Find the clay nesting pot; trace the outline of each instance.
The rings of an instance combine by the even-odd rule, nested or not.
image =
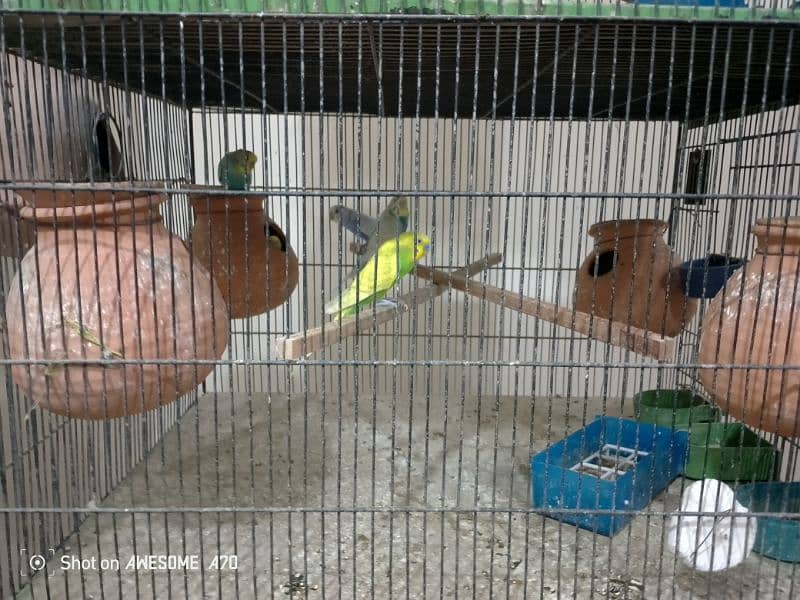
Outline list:
[[[34,243],[35,237],[33,224],[26,220],[20,219],[17,208],[11,203],[0,204],[0,256],[8,257],[19,260]],[[3,193],[0,191],[0,199]]]
[[[776,366],[800,364],[800,217],[757,220],[753,232],[758,240],[754,258],[729,278],[725,286],[710,303],[703,320],[698,359],[701,364],[766,365]],[[798,369],[719,368],[699,370],[701,382],[717,404],[732,416],[755,428],[789,437],[800,437],[800,373]]]
[[[582,264],[576,276],[575,306],[577,310],[620,322],[668,336],[675,336],[680,332],[686,322],[696,312],[697,302],[683,296],[678,273],[674,270],[682,261],[675,256],[662,237],[668,224],[659,220],[642,219],[599,222],[590,228],[589,233],[595,240],[595,248]]]
[[[223,297],[204,267],[193,263],[183,242],[164,228],[157,207],[166,199],[164,195],[114,192],[111,184],[100,184],[97,191],[73,192],[60,190],[55,192],[17,191],[25,203],[19,214],[37,225],[37,241],[20,263],[20,276],[13,277],[6,305],[10,355],[13,359],[54,361],[42,364],[19,364],[12,367],[12,379],[31,400],[57,414],[86,419],[102,419],[136,414],[167,404],[195,388],[213,370],[213,364],[114,364],[115,360],[148,359],[174,360],[217,359],[224,353],[229,333],[229,322]],[[104,365],[59,364],[65,359],[105,359]]]
[[[265,214],[261,198],[253,196],[192,194],[192,204],[195,215],[195,224],[191,232],[192,251],[199,262],[209,269],[217,283],[228,306],[231,318],[244,318],[264,313],[285,303],[297,285],[299,276],[298,259],[279,226]]]

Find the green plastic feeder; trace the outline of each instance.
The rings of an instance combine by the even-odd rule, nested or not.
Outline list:
[[[780,452],[753,431],[739,423],[699,423],[690,426],[688,456],[684,472],[685,476],[694,479],[711,478],[723,481],[762,481],[774,479],[780,464]]]
[[[654,424],[658,426],[686,430],[694,423],[702,423],[713,422],[718,419],[718,409],[707,402],[704,398],[688,389],[654,389],[637,393],[634,397],[635,410],[637,419],[642,422]]]
[[[800,483],[769,482],[742,485],[736,488],[736,499],[752,512],[775,513],[785,513],[786,517],[774,516],[758,516],[758,525],[754,547],[754,551],[771,558],[783,561],[796,563],[800,562]]]

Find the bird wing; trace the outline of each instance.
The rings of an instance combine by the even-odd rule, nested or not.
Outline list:
[[[387,254],[376,253],[364,266],[359,273],[357,278],[353,279],[349,286],[339,297],[326,304],[325,309],[326,314],[337,313],[371,299],[376,294],[384,293],[394,285],[398,278],[398,257],[396,252],[392,251]]]
[[[398,217],[399,206],[405,201],[402,197],[394,197],[379,215],[377,219],[352,211],[361,217],[360,227],[361,231],[364,236],[364,241],[373,241],[377,238],[378,242],[373,244],[373,252],[384,241],[402,233],[405,229],[402,222]]]
[[[349,231],[362,241],[364,242],[368,241],[371,232],[377,228],[377,220],[373,218],[343,206],[339,206],[339,214],[338,221],[341,227]]]
[[[382,211],[375,223],[375,227],[370,231],[370,235],[366,243],[358,254],[360,255],[357,259],[357,269],[363,265],[377,252],[379,247],[386,241],[390,239],[395,238],[406,231],[408,227],[408,216],[399,216],[399,209],[401,205],[406,205],[406,198],[399,196],[392,199],[388,206]]]
[[[395,237],[404,231],[403,224],[397,216],[393,213],[383,213],[371,237],[380,239],[383,241]]]
[[[357,266],[360,267],[375,255],[382,244],[388,240],[395,239],[400,234],[404,232],[398,228],[397,223],[388,223],[385,227],[381,225],[374,234],[373,234],[362,248],[361,252],[357,257]]]
[[[377,236],[382,242],[388,239],[398,236],[407,230],[409,222],[409,215],[407,203],[407,199],[403,197],[395,197],[381,214],[379,218],[379,222],[375,232]]]

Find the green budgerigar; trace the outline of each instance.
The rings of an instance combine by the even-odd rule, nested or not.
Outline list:
[[[383,299],[387,293],[401,278],[410,273],[416,263],[423,258],[430,247],[430,239],[425,235],[412,232],[405,232],[394,238],[383,242],[376,253],[364,266],[340,296],[326,304],[324,313],[334,315],[334,319],[354,315],[362,308]],[[383,303],[392,304],[387,299]]]
[[[254,153],[244,149],[241,149],[228,153],[219,161],[217,174],[219,182],[227,189],[237,191],[241,191],[248,190],[252,182],[252,174],[257,161],[257,157]]]

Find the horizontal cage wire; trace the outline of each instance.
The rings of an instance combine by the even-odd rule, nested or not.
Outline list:
[[[790,599],[800,590],[800,328],[800,9],[791,0],[681,0],[622,2],[184,2],[0,0],[0,549],[0,595],[4,598],[449,598]]]

